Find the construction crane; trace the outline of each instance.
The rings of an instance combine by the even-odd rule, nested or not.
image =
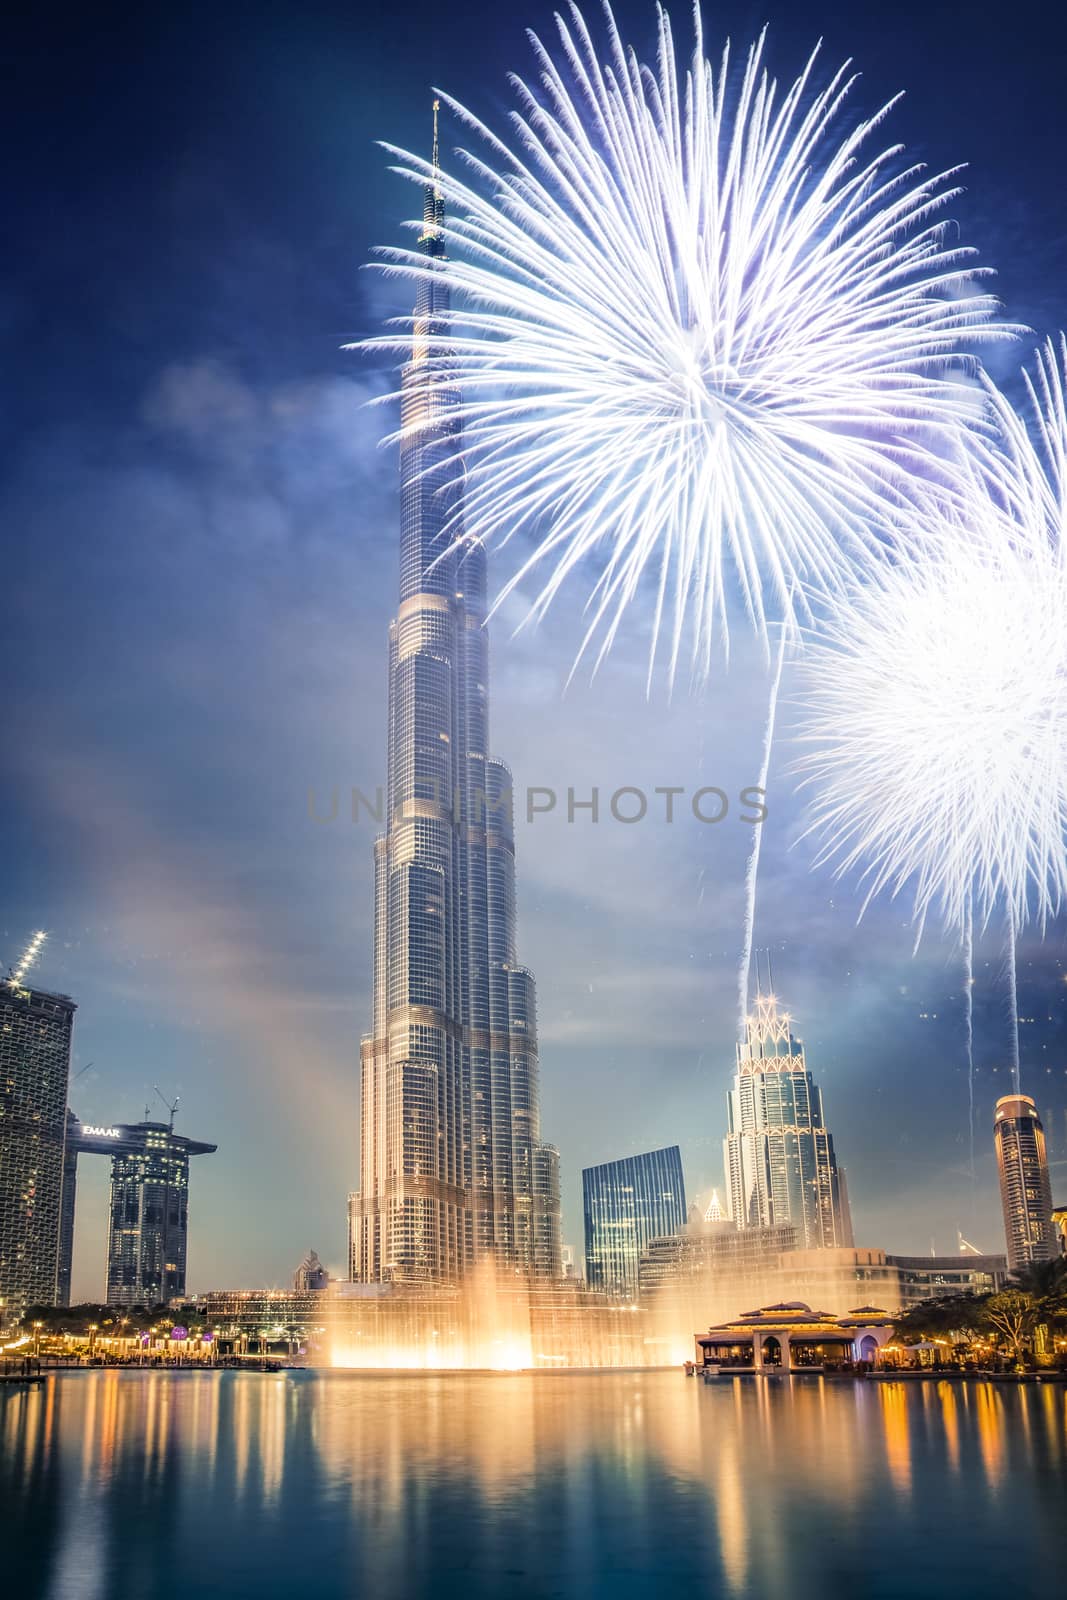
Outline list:
[[[173,1131],[175,1117],[180,1101],[180,1096],[176,1096],[175,1100],[172,1104],[165,1098],[158,1086],[153,1086],[155,1093],[168,1111],[169,1115],[169,1128],[172,1133]],[[146,1106],[146,1120],[148,1120],[148,1109]]]
[[[6,983],[13,988],[20,987],[27,972],[38,958],[48,935],[43,929],[34,933],[18,961],[14,966],[9,966],[9,973]]]

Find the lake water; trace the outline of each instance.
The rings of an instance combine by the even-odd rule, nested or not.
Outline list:
[[[1067,1554],[1067,1391],[1062,1387],[732,1379],[709,1386],[675,1372],[435,1376],[293,1373],[88,1371],[54,1376],[38,1391],[0,1390],[0,1494],[4,1592],[21,1600],[275,1600],[376,1600],[580,1596],[826,1600],[831,1597],[1045,1597],[1060,1590]]]

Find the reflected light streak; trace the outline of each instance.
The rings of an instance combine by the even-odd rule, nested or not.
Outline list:
[[[1003,1475],[1004,1457],[1003,1420],[1000,1408],[1000,1399],[991,1383],[982,1383],[976,1391],[976,1414],[979,1449],[990,1487],[996,1489]]]

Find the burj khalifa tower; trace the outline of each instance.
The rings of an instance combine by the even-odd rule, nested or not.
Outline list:
[[[486,1257],[506,1276],[545,1280],[561,1275],[559,1161],[557,1149],[541,1141],[535,984],[515,954],[515,851],[510,773],[490,756],[485,552],[479,540],[462,534],[457,393],[438,341],[447,326],[448,290],[433,268],[444,261],[444,203],[436,182],[426,187],[420,246],[429,264],[416,298],[411,355],[402,372],[400,604],[389,631],[388,825],[375,844],[373,1029],[362,1041],[360,1190],[349,1201],[350,1278],[364,1282],[455,1283]],[[436,106],[433,169],[437,171]]]

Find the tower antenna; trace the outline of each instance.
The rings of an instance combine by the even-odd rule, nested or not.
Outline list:
[[[418,240],[431,256],[442,254],[442,229],[444,213],[444,205],[440,187],[439,120],[440,101],[435,98],[433,102],[433,128],[432,151],[429,178],[424,189],[423,227]]]

